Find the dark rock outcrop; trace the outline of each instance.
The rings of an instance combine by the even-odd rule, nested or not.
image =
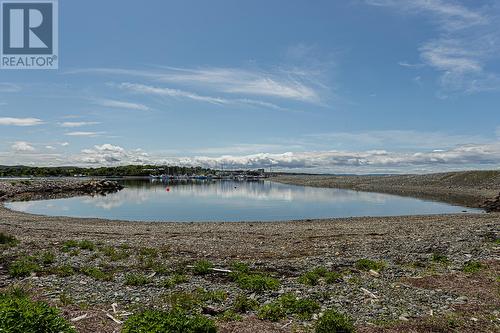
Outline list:
[[[493,199],[485,201],[481,207],[482,209],[483,207],[486,211],[487,212],[500,212],[500,194],[499,194]]]

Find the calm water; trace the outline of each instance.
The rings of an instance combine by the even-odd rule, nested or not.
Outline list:
[[[477,210],[435,202],[384,194],[360,192],[346,190],[306,187],[281,184],[267,181],[242,182],[232,181],[210,181],[175,183],[163,183],[159,181],[124,181],[125,189],[117,193],[94,197],[86,196],[63,199],[9,203],[7,206],[13,209],[36,214],[69,216],[76,217],[97,217],[111,219],[155,221],[267,221],[357,216],[379,216],[448,213],[456,213],[465,210],[472,212]]]

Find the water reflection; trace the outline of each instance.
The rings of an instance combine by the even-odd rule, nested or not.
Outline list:
[[[444,213],[457,213],[465,208],[440,203],[376,193],[357,192],[346,190],[295,186],[264,181],[196,181],[174,182],[146,181],[124,181],[125,190],[105,196],[71,198],[41,201],[10,203],[9,206],[14,209],[39,214],[84,217],[98,217],[115,219],[157,221],[263,221],[352,216],[376,216]]]

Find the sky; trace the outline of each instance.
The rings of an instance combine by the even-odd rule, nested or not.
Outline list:
[[[31,165],[40,166],[73,165],[92,167],[107,165],[148,164],[197,165],[218,168],[262,168],[298,172],[329,173],[416,173],[471,169],[499,169],[500,163],[500,2],[493,0],[431,0],[253,1],[215,0],[81,1],[59,0],[59,70],[0,70],[0,165]]]

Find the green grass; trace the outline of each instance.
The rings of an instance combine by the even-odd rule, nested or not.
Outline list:
[[[25,295],[15,293],[0,293],[0,332],[10,332],[14,333],[31,332],[47,332],[70,333],[77,333],[66,320],[59,315],[59,311],[55,308],[43,302],[33,302]]]
[[[223,313],[217,316],[217,320],[225,322],[231,322],[240,321],[244,318],[241,315],[230,309],[223,312]]]
[[[255,273],[250,274],[242,273],[231,274],[231,276],[240,288],[256,292],[262,292],[268,290],[276,290],[280,285],[280,281],[272,277],[263,274]]]
[[[245,295],[241,294],[236,297],[234,303],[233,301],[232,307],[233,311],[240,313],[246,313],[250,311],[253,311],[257,309],[259,305],[257,301],[253,299],[249,298]]]
[[[223,303],[227,298],[227,293],[223,290],[219,290],[207,291],[203,289],[199,288],[196,292],[197,292],[199,299],[204,302]]]
[[[371,270],[378,271],[379,271],[385,268],[386,264],[382,261],[376,261],[368,259],[360,259],[355,263],[355,267],[360,270],[367,271]]]
[[[40,262],[44,265],[49,265],[54,263],[56,258],[55,254],[49,251],[44,251],[46,252],[41,253],[39,257]]]
[[[250,268],[248,264],[241,262],[233,262],[231,266],[231,269],[235,272],[244,273],[248,273],[250,272]]]
[[[68,265],[63,265],[55,267],[54,267],[49,270],[50,274],[54,274],[60,277],[66,277],[71,276],[75,274],[75,271],[72,266]]]
[[[482,263],[475,261],[470,261],[466,263],[465,263],[462,269],[463,272],[468,273],[470,274],[479,272],[481,270],[486,267]]]
[[[334,283],[342,277],[340,273],[328,271],[325,267],[318,267],[301,275],[298,280],[301,284],[312,286],[318,285],[321,279],[322,279],[328,284]]]
[[[213,269],[213,264],[210,262],[206,260],[199,260],[194,264],[193,271],[195,275],[205,275],[211,272],[212,267]]]
[[[278,300],[279,303],[287,314],[294,315],[303,320],[310,320],[313,314],[320,309],[320,305],[316,301],[306,298],[298,298],[293,294],[289,293],[281,296]]]
[[[69,240],[64,242],[61,250],[64,252],[70,252],[71,250],[75,250],[78,248],[84,250],[94,251],[96,249],[96,245],[91,241],[87,240],[83,240],[79,242],[75,240]]]
[[[181,291],[183,292],[173,292],[165,295],[165,301],[172,307],[170,308],[183,311],[187,311],[189,312],[201,307],[203,303],[200,298],[198,292],[187,292]]]
[[[286,313],[285,311],[280,304],[279,304],[275,302],[267,304],[266,304],[260,307],[257,314],[258,318],[264,320],[274,321],[278,321],[286,317]]]
[[[96,245],[91,241],[87,240],[83,240],[79,242],[78,247],[83,250],[86,250],[93,251],[96,249]]]
[[[29,256],[23,256],[11,263],[8,270],[10,277],[24,277],[28,276],[32,273],[40,270],[40,267],[37,262],[35,257]]]
[[[122,260],[128,258],[130,254],[127,250],[123,249],[118,250],[111,246],[106,246],[102,248],[101,247],[101,251],[109,260],[113,261],[117,261]]]
[[[449,260],[447,256],[441,253],[436,252],[432,254],[431,259],[432,262],[443,264],[448,264],[449,262]]]
[[[334,310],[327,310],[319,320],[316,324],[315,329],[315,333],[350,333],[355,332],[353,321],[347,316]]]
[[[172,288],[177,285],[183,283],[187,282],[189,280],[187,276],[183,274],[173,274],[172,276],[168,278],[161,281],[161,286],[167,288]]]
[[[158,249],[154,248],[142,247],[144,248],[140,248],[138,252],[139,252],[140,255],[150,257],[158,257],[159,253]]]
[[[113,279],[113,274],[109,273],[103,271],[97,267],[82,267],[81,272],[85,275],[101,281],[109,281]]]
[[[0,245],[6,247],[11,247],[15,246],[20,242],[13,236],[12,236],[5,234],[2,232],[0,232]]]
[[[122,329],[122,333],[191,333],[215,333],[217,330],[214,321],[211,320],[201,315],[197,315],[191,316],[181,311],[176,310],[168,312],[156,310],[146,310],[146,311],[133,315],[126,320]]]
[[[138,286],[142,286],[151,283],[151,279],[144,275],[139,273],[130,273],[125,276],[125,285]]]

